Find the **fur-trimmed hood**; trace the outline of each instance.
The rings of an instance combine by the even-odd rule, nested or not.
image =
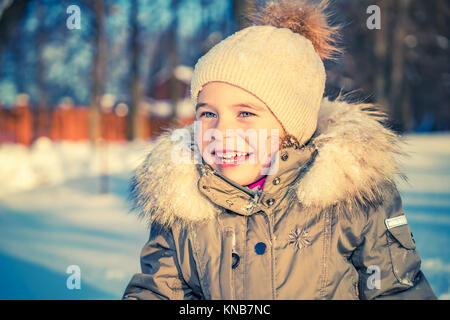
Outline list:
[[[324,97],[320,107],[317,129],[309,143],[317,150],[317,155],[305,174],[295,184],[297,200],[306,208],[319,211],[331,206],[344,211],[351,211],[357,206],[369,206],[383,197],[383,191],[379,187],[384,184],[394,184],[395,175],[405,179],[395,160],[395,154],[403,154],[400,145],[402,141],[399,135],[383,125],[387,115],[371,104],[350,103],[340,99],[332,101]],[[198,182],[201,176],[201,161],[195,161],[187,154],[193,150],[191,137],[182,137],[182,142],[175,140],[174,130],[168,130],[158,137],[146,158],[136,171],[131,181],[130,198],[133,203],[133,209],[138,211],[140,216],[150,221],[156,221],[164,225],[170,225],[177,221],[188,224],[207,220],[221,213],[221,208],[213,203],[198,190]],[[171,160],[174,153],[184,154],[185,162]],[[188,125],[181,132],[193,134],[193,125]]]

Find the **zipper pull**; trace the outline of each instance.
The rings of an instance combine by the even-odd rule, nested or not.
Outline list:
[[[253,198],[253,202],[254,204],[258,204],[259,201],[262,194],[262,189],[261,191],[259,186],[258,186],[255,194]]]
[[[236,245],[236,241],[235,237],[236,238],[234,230],[233,229],[232,240],[232,252],[235,253],[236,251],[235,249]]]

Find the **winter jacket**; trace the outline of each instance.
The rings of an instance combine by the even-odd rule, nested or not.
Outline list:
[[[170,161],[173,152],[195,151],[195,145],[188,139],[174,141],[169,130],[159,137],[155,145],[133,177],[131,191],[134,207],[150,225],[150,236],[141,253],[142,272],[134,275],[125,290],[122,299],[437,299],[420,268],[421,263],[394,179],[395,176],[405,177],[395,163],[394,154],[401,154],[400,137],[384,125],[384,114],[369,104],[350,103],[340,100],[330,101],[324,97],[320,109],[317,130],[308,143],[301,149],[289,148],[280,150],[275,157],[279,164],[277,173],[267,176],[263,190],[253,189],[236,184],[203,162],[187,161],[180,163]],[[183,128],[193,134],[193,125]]]

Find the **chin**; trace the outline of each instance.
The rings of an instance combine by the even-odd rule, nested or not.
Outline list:
[[[243,186],[248,185],[254,182],[258,179],[259,175],[259,170],[253,168],[253,170],[249,170],[249,168],[220,168],[219,172],[229,179],[238,184],[243,185]]]

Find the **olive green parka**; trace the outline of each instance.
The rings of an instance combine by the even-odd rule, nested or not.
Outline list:
[[[277,152],[278,169],[275,174],[268,176],[262,191],[235,184],[203,162],[187,155],[184,162],[172,161],[174,154],[198,154],[198,149],[188,136],[193,137],[193,125],[186,126],[181,132],[190,133],[177,140],[172,129],[162,134],[132,179],[131,194],[135,209],[149,222],[150,236],[141,253],[141,272],[132,277],[123,295],[124,299],[437,299],[420,268],[421,262],[406,218],[401,199],[394,180],[395,176],[405,177],[396,164],[395,156],[402,153],[400,137],[383,124],[384,114],[371,104],[349,103],[340,99],[333,101],[323,98],[316,133],[302,149],[286,148]]]

